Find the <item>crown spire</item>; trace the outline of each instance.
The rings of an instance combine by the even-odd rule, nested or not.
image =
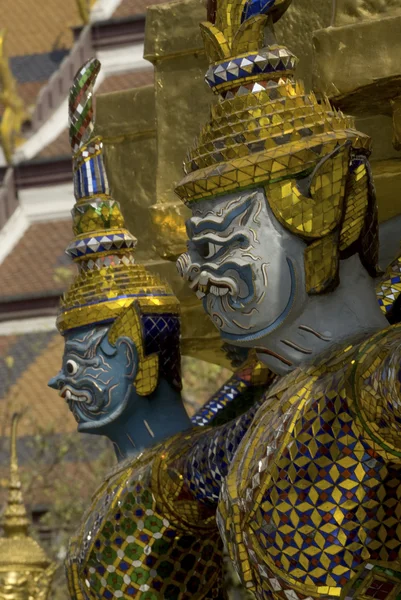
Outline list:
[[[207,55],[211,63],[206,75],[206,81],[213,91],[220,96],[220,101],[212,107],[210,117],[184,161],[185,176],[176,189],[176,193],[187,204],[255,185],[265,185],[313,171],[317,164],[340,145],[351,142],[353,147],[368,154],[370,147],[369,137],[355,130],[353,119],[333,109],[326,97],[320,103],[313,93],[307,93],[302,82],[294,78],[297,59],[285,46],[277,43],[274,33],[274,24],[290,6],[292,0],[209,0],[208,15],[211,20],[200,24]]]
[[[0,524],[3,529],[6,538],[10,538],[27,537],[30,523],[27,514],[22,495],[22,488],[19,473],[16,444],[17,438],[17,430],[19,418],[19,414],[15,413],[12,418],[12,429],[10,441],[10,475],[8,493],[8,502],[0,520]]]
[[[208,21],[200,24],[201,32],[204,40],[206,53],[212,63],[206,75],[206,80],[215,93],[221,94],[225,97],[228,90],[237,89],[241,83],[248,85],[253,82],[272,80],[292,75],[297,61],[296,57],[285,47],[276,44],[273,28],[273,23],[281,17],[290,5],[292,0],[223,0],[216,5],[216,0],[210,0],[208,7]],[[265,33],[267,25],[269,31],[268,52],[263,48],[266,44]],[[264,89],[259,85],[259,89]]]
[[[61,333],[82,326],[111,323],[136,300],[143,312],[151,308],[156,312],[178,312],[178,302],[171,290],[143,267],[135,263],[134,251],[137,240],[126,228],[120,205],[112,196],[104,163],[102,138],[95,134],[94,86],[101,67],[100,62],[93,57],[81,67],[74,78],[69,97],[69,132],[73,162],[74,191],[76,202],[72,211],[74,239],[65,250],[78,267],[78,275],[61,301],[61,308],[57,320],[57,325]]]

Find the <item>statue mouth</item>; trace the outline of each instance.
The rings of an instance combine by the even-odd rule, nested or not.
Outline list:
[[[223,296],[228,293],[231,297],[238,293],[238,288],[235,282],[229,277],[216,277],[211,273],[207,271],[202,271],[199,277],[194,282],[190,282],[190,286],[200,300],[210,293],[216,296]]]
[[[232,290],[231,288],[213,281],[209,280],[206,284],[197,284],[195,292],[198,298],[201,299],[210,293],[216,296],[223,296],[229,293],[232,295]]]
[[[81,422],[80,407],[85,415],[85,408],[94,407],[95,405],[91,394],[87,391],[78,391],[73,388],[69,385],[65,385],[59,393],[60,397],[64,398],[68,405],[75,419],[78,423]]]

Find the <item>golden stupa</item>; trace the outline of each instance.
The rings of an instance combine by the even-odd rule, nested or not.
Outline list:
[[[56,567],[47,556],[43,549],[29,534],[30,521],[23,500],[16,450],[17,428],[19,414],[14,414],[12,421],[9,492],[7,504],[0,520],[0,525],[3,530],[3,535],[0,539],[0,600],[48,600],[52,580]]]

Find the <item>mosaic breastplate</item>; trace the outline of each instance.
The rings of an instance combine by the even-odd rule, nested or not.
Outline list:
[[[157,600],[161,598],[177,600],[224,598],[220,591],[222,572],[222,546],[215,522],[215,511],[207,508],[194,499],[187,489],[180,472],[180,462],[201,432],[196,433],[181,434],[151,450],[145,452],[137,458],[118,466],[97,492],[78,532],[71,541],[66,566],[71,600],[92,600],[136,597],[145,600]]]
[[[401,448],[400,387],[400,363],[401,330],[398,326],[381,333],[359,346],[349,347],[320,366],[314,366],[306,372],[296,372],[284,378],[271,390],[239,447],[222,491],[219,507],[218,522],[232,559],[245,585],[260,599],[299,600],[307,597],[386,600],[401,597],[401,454],[397,448]]]

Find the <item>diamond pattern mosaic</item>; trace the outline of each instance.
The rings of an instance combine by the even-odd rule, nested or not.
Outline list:
[[[251,80],[265,79],[266,75],[273,73],[282,76],[288,71],[293,71],[297,61],[296,57],[285,48],[278,48],[264,51],[262,50],[257,54],[251,54],[244,57],[238,58],[211,66],[206,75],[206,82],[218,93],[224,91],[224,87],[232,88],[232,82],[238,80],[245,80],[248,82]]]
[[[308,595],[324,597],[387,598],[399,587],[401,539],[399,521],[401,514],[401,453],[399,447],[401,421],[398,347],[401,329],[397,326],[371,337],[367,342],[347,347],[342,354],[284,377],[268,392],[265,403],[259,410],[234,459],[220,497],[219,526],[242,578],[258,598],[304,598]]]
[[[145,600],[156,600],[163,598],[172,600],[221,599],[225,598],[220,591],[222,575],[222,546],[215,523],[214,510],[196,502],[189,493],[183,480],[179,478],[175,465],[196,440],[196,434],[178,436],[163,447],[158,446],[142,455],[135,461],[120,465],[96,494],[79,533],[71,540],[67,569],[71,597],[78,600],[92,600],[136,597]]]
[[[378,297],[379,304],[383,313],[386,314],[390,312],[394,304],[401,292],[401,257],[398,257],[388,268],[381,281],[377,284],[376,293]]]

